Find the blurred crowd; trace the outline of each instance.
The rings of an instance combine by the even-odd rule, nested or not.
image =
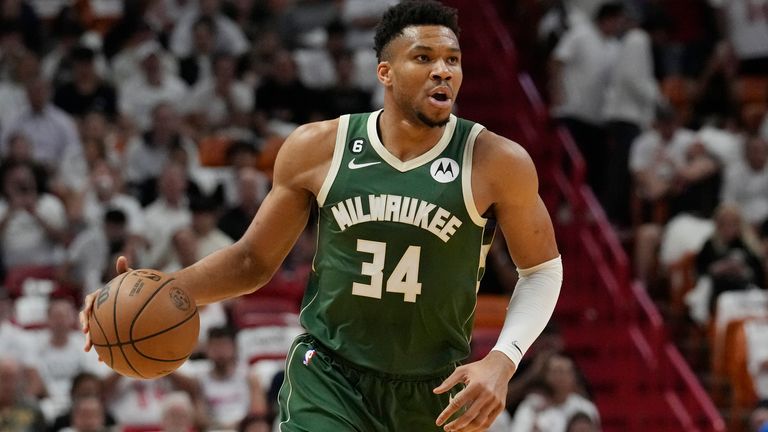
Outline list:
[[[633,259],[635,276],[646,285],[683,338],[703,333],[705,365],[695,364],[702,377],[715,376],[705,384],[724,378],[729,395],[722,396],[712,384],[713,397],[727,415],[746,417],[758,401],[768,399],[768,357],[763,320],[768,316],[766,265],[768,261],[768,34],[768,2],[760,0],[637,0],[615,1],[585,0],[540,2],[542,10],[537,43],[547,54],[547,82],[553,115],[567,128],[586,162],[588,182]],[[741,364],[725,347],[729,323],[739,320],[742,325]],[[741,405],[743,412],[727,411],[728,405]],[[741,430],[742,423],[732,417],[731,427]],[[743,370],[748,382],[735,377]],[[744,324],[745,317],[761,319]],[[751,428],[766,427],[762,421]]]
[[[99,363],[94,352],[86,354],[75,316],[83,297],[115,276],[115,257],[125,255],[133,268],[150,267],[170,273],[240,239],[270,189],[272,163],[283,140],[299,124],[380,107],[382,95],[376,81],[372,31],[382,12],[395,1],[263,0],[0,0],[0,281],[0,431],[170,431],[211,430],[272,431],[284,352],[293,337],[301,332],[297,315],[315,245],[312,223],[271,283],[256,295],[201,308],[200,346],[181,370],[159,380],[141,381],[123,378]]]

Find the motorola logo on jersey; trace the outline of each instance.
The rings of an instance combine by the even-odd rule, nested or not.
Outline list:
[[[429,169],[432,176],[437,182],[444,183],[448,183],[456,179],[459,174],[459,166],[457,162],[449,158],[441,158],[434,161]]]

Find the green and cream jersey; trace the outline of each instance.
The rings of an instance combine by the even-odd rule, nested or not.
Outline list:
[[[475,207],[471,189],[472,152],[475,140],[484,127],[452,115],[439,142],[427,152],[407,162],[400,161],[383,146],[376,129],[380,111],[372,113],[347,115],[340,118],[331,166],[317,197],[319,209],[317,250],[301,313],[302,326],[322,343],[350,362],[385,373],[403,375],[426,375],[460,361],[468,355],[477,291],[493,233]]]

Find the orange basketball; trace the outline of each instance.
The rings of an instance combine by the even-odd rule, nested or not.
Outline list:
[[[124,376],[143,379],[150,379],[169,374],[183,364],[196,346],[199,332],[199,316],[195,302],[174,279],[157,270],[140,269],[119,275],[98,291],[90,321],[90,333],[94,348],[104,362],[114,370]]]

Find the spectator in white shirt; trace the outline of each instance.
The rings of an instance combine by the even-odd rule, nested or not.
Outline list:
[[[255,414],[264,415],[267,411],[266,395],[255,373],[250,372],[246,361],[238,357],[234,332],[224,327],[209,329],[207,342],[206,355],[210,362],[210,367],[198,374],[197,378],[200,383],[203,398],[211,413],[211,423],[214,428],[233,429],[248,414]]]
[[[745,144],[743,160],[727,171],[722,192],[722,201],[735,203],[742,209],[742,215],[746,222],[758,227],[768,219],[768,141],[764,138],[758,136],[750,138]]]
[[[760,74],[765,72],[765,68],[768,63],[768,16],[765,12],[765,2],[752,0],[709,0],[710,5],[717,9],[721,15],[721,22],[723,22],[727,40],[734,49],[737,56],[740,61],[739,69],[741,74]]]
[[[580,394],[580,388],[574,364],[572,360],[562,355],[556,354],[549,358],[544,368],[543,379],[548,391],[544,393],[533,393],[526,397],[515,412],[510,432],[531,432],[535,431],[566,432],[567,423],[572,416],[580,412],[586,413],[595,423],[599,422],[599,415],[595,404]]]
[[[248,125],[249,115],[254,106],[254,90],[247,84],[237,79],[236,60],[233,56],[223,53],[213,56],[213,77],[200,81],[191,92],[187,105],[187,109],[199,131],[203,133],[229,127],[238,127],[243,128]]]
[[[138,195],[142,204],[146,204],[152,200],[152,193],[147,192],[147,182],[156,179],[161,173],[163,168],[169,161],[174,150],[181,149],[187,154],[187,170],[193,170],[198,166],[197,157],[198,152],[194,143],[182,133],[180,120],[176,110],[171,103],[160,103],[151,110],[152,126],[148,131],[138,136],[134,136],[128,143],[126,151],[126,179],[131,186],[139,189]]]
[[[5,165],[2,175],[2,188],[3,198],[0,202],[0,248],[6,270],[19,266],[48,266],[58,264],[61,260],[61,247],[66,239],[67,220],[63,204],[55,196],[39,192],[37,183],[30,165],[22,162],[11,162]]]
[[[600,198],[605,177],[605,136],[603,118],[603,108],[606,85],[610,80],[618,49],[618,43],[614,38],[622,31],[624,24],[624,13],[622,5],[617,2],[609,2],[602,5],[596,14],[594,22],[585,22],[575,26],[566,33],[555,48],[551,65],[552,75],[550,81],[553,87],[551,91],[554,113],[568,129],[585,158],[587,165],[589,183]]]
[[[119,89],[119,108],[121,115],[134,124],[139,132],[146,131],[151,125],[151,114],[155,106],[162,102],[168,103],[177,108],[181,107],[187,94],[187,87],[179,77],[163,68],[162,59],[163,51],[159,44],[153,40],[143,44],[137,51],[136,56],[140,61],[141,73],[124,83]]]
[[[70,390],[72,379],[81,372],[93,372],[99,369],[97,356],[85,352],[81,349],[85,339],[82,333],[76,330],[77,311],[71,299],[53,299],[48,306],[48,315],[47,328],[36,334],[32,347],[37,369],[43,380],[48,396],[41,404],[47,419],[51,421],[64,412],[70,405]]]
[[[632,28],[622,37],[621,46],[611,80],[607,90],[604,114],[608,124],[608,145],[607,170],[610,174],[602,201],[611,220],[625,226],[629,221],[629,203],[630,179],[628,167],[629,154],[632,143],[642,130],[650,126],[653,120],[656,108],[661,96],[654,74],[654,67],[650,35],[640,28]]]
[[[29,107],[21,111],[3,132],[1,147],[3,155],[8,153],[9,138],[16,133],[22,133],[32,143],[32,153],[35,161],[45,164],[51,172],[55,173],[64,159],[82,159],[82,147],[75,123],[70,116],[50,102],[50,88],[47,82],[37,77],[28,81],[26,85],[26,90]],[[84,170],[80,174],[85,175]]]
[[[209,79],[213,74],[213,70],[212,62],[215,51],[215,24],[210,17],[200,17],[194,24],[192,29],[193,47],[193,51],[187,56],[179,59],[179,75],[189,86],[193,86],[199,82]]]
[[[170,39],[170,49],[177,57],[182,58],[188,56],[192,51],[192,29],[195,22],[202,16],[207,16],[213,19],[216,29],[216,52],[225,52],[238,57],[246,52],[249,47],[248,41],[240,28],[229,18],[221,12],[221,0],[199,0],[198,9],[187,13],[178,20]]]
[[[158,37],[153,28],[149,26],[144,20],[140,20],[130,24],[126,30],[128,34],[128,38],[111,60],[111,82],[118,86],[126,82],[134,79],[141,74],[142,67],[141,65],[143,56],[146,55],[148,45],[156,44]],[[164,50],[160,50],[158,54],[162,68],[167,74],[177,74],[177,63],[175,57],[170,53]],[[159,48],[157,45],[153,48]]]
[[[24,83],[31,77],[36,76],[39,72],[40,67],[38,57],[34,54],[25,50],[23,50],[16,55],[12,55],[6,52],[0,54],[1,59],[9,62],[10,70],[10,76],[6,79],[0,79],[0,120],[0,131],[8,128],[11,122],[15,120],[19,113],[28,109],[28,100]]]
[[[111,429],[106,426],[106,413],[105,408],[101,400],[97,397],[89,396],[77,400],[73,402],[72,411],[72,426],[64,429],[61,432],[109,432]]]
[[[181,229],[189,225],[191,221],[191,213],[188,206],[188,200],[186,195],[187,187],[187,176],[185,167],[177,163],[169,163],[163,170],[159,180],[159,198],[146,208],[145,216],[147,238],[150,243],[149,249],[144,257],[145,261],[141,264],[148,267],[163,269],[172,260],[172,237]]]
[[[175,271],[193,264],[208,255],[233,243],[232,239],[226,234],[217,228],[218,211],[221,207],[220,199],[204,196],[192,198],[189,209],[192,213],[192,220],[190,226],[175,233],[173,240],[175,256],[165,271]]]

